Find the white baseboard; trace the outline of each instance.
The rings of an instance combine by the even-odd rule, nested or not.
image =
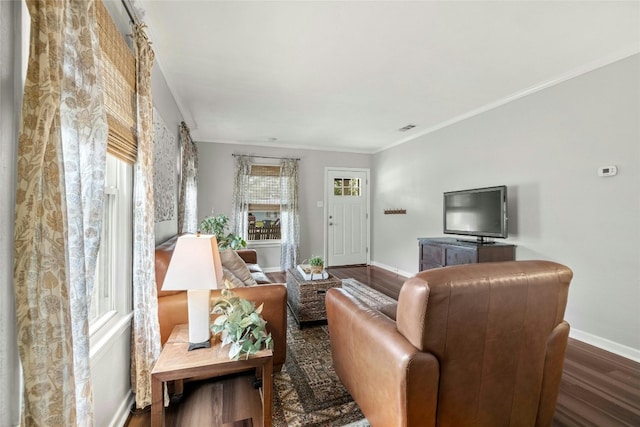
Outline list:
[[[634,361],[640,363],[640,350],[629,347],[618,343],[577,329],[571,328],[570,333],[570,337],[618,355]]]
[[[396,268],[377,262],[373,261],[369,264],[374,266],[391,272],[402,276],[406,278],[409,278],[414,276],[414,274],[403,271]]]
[[[125,425],[131,410],[132,406],[134,403],[134,398],[133,393],[130,392],[127,398],[120,405],[115,413],[113,418],[109,424],[109,427],[122,427]]]

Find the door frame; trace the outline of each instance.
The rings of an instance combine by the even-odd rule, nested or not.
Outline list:
[[[364,172],[366,181],[366,222],[365,226],[366,232],[366,264],[370,266],[371,262],[371,200],[370,196],[371,192],[370,187],[371,183],[370,174],[370,168],[344,167],[337,167],[325,166],[324,175],[324,190],[323,213],[323,257],[328,263],[328,191],[333,190],[333,185],[329,189],[328,182],[329,171],[348,172]]]

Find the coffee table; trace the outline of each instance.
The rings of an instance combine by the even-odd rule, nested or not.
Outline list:
[[[311,322],[326,321],[327,317],[326,312],[325,299],[325,295],[328,289],[342,286],[342,280],[331,274],[325,279],[311,280],[305,280],[296,268],[290,268],[287,272],[287,280],[286,278],[288,304],[300,329],[305,322]]]
[[[195,377],[212,377],[226,375],[256,369],[262,372],[263,427],[271,427],[273,354],[271,350],[263,350],[247,358],[241,357],[237,362],[228,358],[228,346],[223,347],[219,341],[212,343],[211,348],[188,351],[188,324],[182,324],[174,328],[151,372],[152,390],[151,423],[152,427],[161,427],[164,422],[164,401],[163,382],[185,379]]]

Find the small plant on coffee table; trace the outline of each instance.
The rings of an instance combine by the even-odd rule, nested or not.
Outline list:
[[[318,256],[312,256],[309,260],[310,269],[312,274],[317,274],[322,272],[324,264],[323,259],[322,257]]]
[[[257,309],[254,303],[239,297],[229,289],[223,289],[221,297],[214,304],[212,313],[219,315],[209,327],[214,334],[220,333],[223,346],[230,344],[229,357],[233,360],[238,360],[241,355],[247,358],[263,349],[273,349],[272,335],[266,331],[267,322],[262,317],[263,303]]]

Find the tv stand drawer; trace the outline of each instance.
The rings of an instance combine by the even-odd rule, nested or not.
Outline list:
[[[443,247],[431,245],[426,245],[422,247],[421,246],[420,265],[425,268],[420,269],[427,269],[441,267],[446,265],[445,252],[445,248]]]
[[[471,248],[451,247],[446,247],[446,265],[458,265],[463,264],[478,263],[478,252]]]
[[[485,262],[494,262],[515,260],[515,245],[499,243],[475,244],[477,243],[464,244],[452,238],[419,238],[419,271],[447,266]]]

